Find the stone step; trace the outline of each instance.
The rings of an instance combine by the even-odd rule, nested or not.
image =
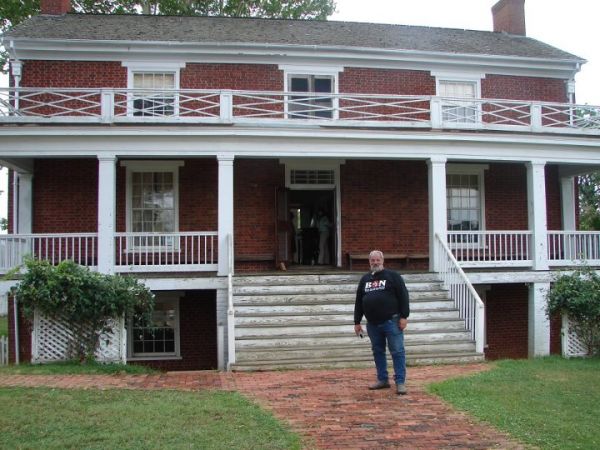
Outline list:
[[[251,295],[266,295],[297,294],[303,293],[308,294],[339,293],[356,295],[357,284],[295,284],[272,284],[260,285],[254,284],[250,285],[246,285],[234,283],[233,288],[233,296],[242,295],[248,296]],[[415,293],[433,291],[443,291],[441,283],[419,283],[407,284],[407,288],[410,294]]]
[[[280,284],[320,284],[324,283],[333,284],[353,284],[355,288],[363,274],[354,273],[324,274],[286,274],[258,275],[235,275],[233,281],[235,285],[257,285]],[[439,277],[434,273],[412,273],[410,274],[402,274],[405,283],[432,283],[439,282]]]
[[[288,349],[281,349],[275,353],[272,349],[250,349],[239,354],[236,360],[238,363],[254,361],[272,362],[276,362],[281,359],[305,359],[318,358],[324,360],[330,358],[351,356],[354,358],[372,358],[372,354],[369,339],[364,340],[366,341],[350,345],[297,347]],[[417,354],[421,355],[430,354],[439,354],[457,352],[474,352],[475,348],[475,344],[471,341],[450,342],[442,341],[434,344],[409,344],[405,345],[406,351],[408,356]]]
[[[311,327],[315,325],[326,324],[353,324],[353,316],[352,312],[338,312],[330,311],[330,312],[308,315],[302,312],[297,314],[283,313],[277,315],[271,314],[258,315],[254,314],[248,315],[236,314],[235,321],[236,327],[252,326],[252,327],[265,325],[266,326],[307,326]],[[418,325],[424,322],[458,321],[464,327],[464,322],[459,318],[457,310],[451,311],[431,311],[426,314],[414,313],[410,316],[410,322],[411,328],[416,324]]]
[[[316,359],[299,359],[281,360],[275,363],[270,362],[238,363],[232,365],[231,369],[235,371],[261,371],[287,369],[308,369],[331,368],[348,368],[375,367],[371,357],[366,357],[363,359],[341,358],[337,358],[326,360]],[[483,361],[483,356],[474,352],[454,352],[450,353],[418,355],[407,356],[407,365],[453,364]],[[408,376],[410,380],[410,371]]]
[[[349,317],[353,317],[354,304],[336,304],[334,305],[295,305],[273,306],[239,306],[235,308],[235,314],[236,324],[238,318],[250,318],[254,317],[259,318],[270,317],[279,318],[282,322],[289,316],[305,316],[308,318],[330,315],[335,315],[344,314]],[[454,318],[458,318],[458,311],[450,303],[448,307],[432,308],[411,308],[410,320],[419,320],[425,318],[437,318],[441,317]]]

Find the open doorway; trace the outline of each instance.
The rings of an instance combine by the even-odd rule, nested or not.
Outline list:
[[[299,265],[336,265],[336,234],[335,199],[334,190],[287,190],[287,209],[293,229],[293,233],[291,237],[291,263]]]

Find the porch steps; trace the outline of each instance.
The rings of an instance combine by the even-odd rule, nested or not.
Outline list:
[[[277,275],[235,276],[234,281],[233,296],[236,328],[235,343],[236,347],[236,363],[231,366],[233,370],[270,370],[290,368],[362,367],[373,365],[371,351],[368,337],[361,339],[353,334],[353,315],[355,292],[360,276],[356,274],[287,274]],[[411,315],[405,337],[408,364],[450,363],[480,361],[484,356],[475,352],[475,346],[448,294],[442,287],[434,273],[404,274],[411,301]]]

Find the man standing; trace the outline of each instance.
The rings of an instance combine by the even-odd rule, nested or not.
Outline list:
[[[364,314],[367,320],[367,328],[377,372],[377,382],[369,387],[370,390],[389,388],[386,353],[386,341],[393,361],[396,389],[396,393],[402,395],[407,393],[405,385],[406,371],[406,364],[403,331],[406,327],[409,314],[409,295],[402,278],[397,272],[383,268],[384,259],[383,252],[374,249],[369,256],[370,272],[364,275],[360,280],[357,291],[354,313],[354,329],[357,336],[363,332],[361,321]]]

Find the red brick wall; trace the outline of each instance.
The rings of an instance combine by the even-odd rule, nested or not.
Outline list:
[[[519,359],[528,358],[528,287],[524,284],[495,284],[486,293],[486,324],[487,346],[485,353],[486,358],[491,360],[508,358]],[[561,324],[560,318],[553,318],[550,322],[550,354],[561,354],[560,332]]]
[[[560,179],[558,172],[558,165],[547,165],[545,169],[546,185],[545,183],[546,193],[547,221],[547,226],[548,230],[562,230],[562,213],[561,202]]]
[[[567,102],[568,98],[566,88],[565,80],[559,79],[531,77],[487,74],[485,78],[481,80],[482,98],[488,98],[526,100],[532,100],[554,102]]]
[[[7,184],[8,188],[6,193],[7,199],[7,207],[8,233],[10,234],[14,233],[13,224],[13,180],[16,173],[12,170],[8,170],[8,179]]]
[[[30,321],[24,318],[24,317],[19,310],[19,323],[18,327],[19,343],[19,363],[27,363],[31,361],[31,330],[32,330]],[[15,363],[15,344],[14,340],[15,332],[14,309],[14,305],[13,296],[8,296],[8,327],[9,349],[9,363]]]
[[[180,300],[180,344],[181,360],[160,360],[131,362],[133,363],[147,366],[162,370],[172,371],[179,370],[210,370],[217,369],[217,331],[216,308],[216,290],[204,291],[198,290],[194,291],[186,291],[184,296]]]
[[[234,204],[235,254],[247,256],[262,254],[275,254],[275,244],[276,188],[284,186],[284,166],[279,164],[278,160],[240,159],[236,159],[234,166]],[[236,262],[236,270],[244,271],[273,268],[273,262]]]
[[[341,192],[342,254],[364,252],[375,248],[387,253],[428,252],[428,218],[427,167],[424,161],[358,161],[352,160],[341,166]],[[387,260],[388,266],[394,267],[393,261]],[[358,263],[357,268],[363,267]]]
[[[528,230],[527,193],[527,177],[525,164],[495,163],[489,165],[489,169],[485,171],[484,177],[486,225],[486,230]]]
[[[248,90],[283,90],[283,72],[275,65],[241,64],[206,64],[190,63],[180,72],[180,82],[181,88],[196,89],[225,89]]]
[[[123,67],[120,62],[97,61],[57,61],[27,60],[23,67],[21,83],[21,87],[104,87],[127,87],[127,68]]]
[[[431,76],[429,72],[425,71],[381,69],[347,67],[339,74],[339,93],[380,93],[400,95],[435,95],[436,85],[435,78]]]
[[[97,228],[97,205],[98,163],[96,159],[78,159],[74,160],[58,159],[37,159],[35,163],[33,183],[33,233],[42,233],[95,232]]]

